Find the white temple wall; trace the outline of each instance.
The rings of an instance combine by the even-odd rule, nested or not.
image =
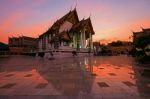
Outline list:
[[[39,39],[38,44],[39,51],[42,51],[42,39]]]
[[[41,46],[41,42],[39,38],[38,45],[38,49],[40,52]]]
[[[79,48],[85,48],[86,44],[85,33],[85,31],[83,30],[80,35],[80,45],[81,47]]]
[[[80,48],[82,48],[82,31],[80,34]]]
[[[91,49],[93,49],[93,44],[92,33],[90,33],[90,41]]]
[[[69,57],[73,57],[72,51],[68,52],[52,52],[53,54],[54,59],[55,58],[62,58]],[[93,53],[90,53],[90,55],[87,51],[86,53],[77,53],[77,56],[74,57],[82,57],[89,56],[93,56]],[[50,53],[49,52],[45,52],[45,54],[44,58],[45,58],[49,59],[47,58],[52,57],[51,55],[50,57]],[[84,52],[83,50],[82,52]]]
[[[51,39],[51,34],[49,34],[48,38],[49,36],[48,41],[48,46],[50,50],[52,46],[51,45],[49,42]]]
[[[83,30],[83,48],[87,48],[85,47],[86,45],[86,41],[85,34],[85,30]]]
[[[45,43],[46,51],[48,49],[47,46],[48,46],[47,39],[48,39],[46,35],[45,39]]]
[[[64,31],[67,31],[71,29],[73,25],[71,22],[66,21],[60,26],[59,33],[60,33]]]

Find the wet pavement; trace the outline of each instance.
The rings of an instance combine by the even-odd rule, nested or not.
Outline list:
[[[91,57],[81,57],[63,58],[52,60],[45,59],[36,57],[22,56],[12,56],[5,58],[0,58],[0,99],[150,99],[150,78],[141,76],[139,71],[136,65],[136,63],[132,57],[122,56],[113,56]]]

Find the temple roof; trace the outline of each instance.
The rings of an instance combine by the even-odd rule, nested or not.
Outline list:
[[[95,33],[93,29],[93,26],[92,26],[90,17],[86,19],[82,19],[79,23],[74,25],[71,30],[72,31],[77,31],[81,29],[89,26],[90,29],[92,34],[96,34]]]
[[[68,18],[70,18],[74,15],[75,15],[78,22],[79,22],[79,21],[76,9],[72,10],[74,11],[70,11],[65,15],[58,20],[53,24],[51,28],[53,28],[60,27],[60,25],[65,21],[70,19]]]
[[[59,19],[55,22],[54,23],[46,32],[39,36],[39,38],[41,38],[51,33],[58,33],[59,31],[60,26],[67,20],[68,21],[72,23],[73,25],[70,31],[76,31],[81,30],[81,29],[86,27],[89,31],[90,32],[93,34],[95,34],[95,32],[94,32],[90,17],[84,20],[84,19],[80,21],[79,20],[77,13],[76,8],[74,10],[70,11],[65,15]]]
[[[145,30],[143,27],[142,31],[143,29],[143,32],[149,32],[150,34],[150,28],[146,28]]]
[[[140,31],[138,32],[133,32],[133,34],[140,34],[144,32]]]
[[[76,7],[74,10],[70,11],[65,15],[59,19],[55,22],[54,23],[46,32],[39,36],[41,37],[47,34],[51,33],[51,31],[55,30],[59,30],[60,26],[64,23],[63,22],[67,20],[67,21],[71,20],[69,19],[72,18],[74,15],[78,23],[79,21],[79,19],[77,14]]]
[[[50,42],[54,42],[55,40],[64,41],[70,41],[71,39],[70,35],[69,34],[69,33],[64,31],[64,32],[59,33],[59,34],[54,36],[50,41]]]
[[[142,28],[142,31],[134,32],[132,33],[135,34],[141,34],[146,32],[150,32],[150,28],[145,28],[147,29]]]

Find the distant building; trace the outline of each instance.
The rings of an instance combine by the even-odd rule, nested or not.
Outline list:
[[[131,53],[132,47],[133,49],[132,42],[124,41],[114,41],[110,43],[108,43],[108,46],[112,53],[112,55],[125,54],[129,54],[130,51]]]
[[[22,36],[18,37],[9,37],[9,44],[10,50],[13,49],[11,50],[15,52],[16,53],[19,49],[19,52],[30,52],[38,50],[37,49],[37,44],[38,42],[36,38],[29,37],[25,36]],[[14,50],[17,49],[16,51]]]
[[[95,34],[93,28],[90,17],[86,19],[81,19],[83,20],[79,21],[78,16],[76,9],[72,10],[74,11],[69,11],[69,12],[54,23],[51,28],[49,28],[46,32],[39,36],[39,51],[47,51],[51,50],[66,51],[79,51],[83,50],[87,52],[92,50],[93,49],[92,36],[93,35]]]
[[[146,36],[149,36],[150,38],[150,28],[144,29],[142,27],[142,31],[137,32],[133,32],[133,42],[135,42],[138,38]]]
[[[142,27],[142,31],[137,32],[133,32],[133,42],[135,51],[135,55],[138,56],[143,55],[144,56],[145,55],[150,56],[150,28],[144,29]]]
[[[126,46],[128,45],[124,46],[120,46],[116,47],[110,47],[111,51],[113,55],[123,54],[127,54],[132,50],[132,46],[130,45]]]

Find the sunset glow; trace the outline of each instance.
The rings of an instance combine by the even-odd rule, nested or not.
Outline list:
[[[8,43],[8,37],[25,35],[26,36],[37,37],[44,32],[58,19],[72,9],[76,8],[79,16],[78,16],[80,20],[84,17],[85,18],[91,17],[91,19],[95,33],[94,37],[94,41],[101,41],[102,43],[106,43],[110,42],[114,40],[130,40],[128,37],[132,35],[132,31],[137,31],[141,30],[141,27],[145,28],[149,28],[150,26],[150,11],[149,13],[150,5],[150,0],[0,0],[0,13],[1,11],[0,20],[0,42],[3,42]]]

